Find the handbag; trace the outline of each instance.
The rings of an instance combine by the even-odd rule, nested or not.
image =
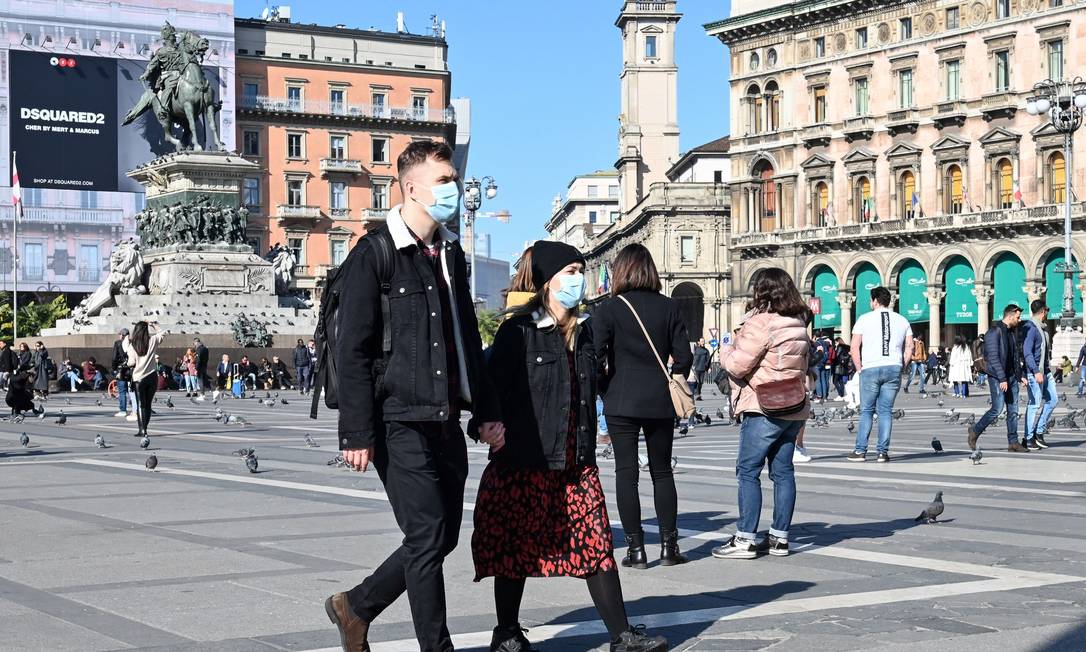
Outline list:
[[[805,408],[807,401],[806,378],[800,377],[763,383],[754,388],[760,410],[766,417],[779,417],[794,414],[801,411]]]
[[[679,419],[688,419],[694,414],[695,408],[694,399],[686,380],[682,375],[669,373],[654,345],[644,325],[637,312],[629,301],[620,295],[619,299],[623,301],[633,314],[640,327],[666,378],[675,414]]]

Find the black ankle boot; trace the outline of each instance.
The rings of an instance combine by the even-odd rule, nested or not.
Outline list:
[[[671,566],[685,563],[689,560],[681,554],[678,544],[678,535],[677,531],[660,530],[661,546],[660,564],[663,566]]]
[[[660,636],[648,636],[643,625],[637,625],[621,635],[610,643],[610,652],[665,652],[669,649],[667,640]]]
[[[637,533],[635,534],[629,534],[625,537],[628,548],[626,556],[622,561],[623,567],[630,567],[638,569],[645,569],[648,567],[647,558],[644,546],[644,537],[643,533]]]
[[[521,628],[519,622],[516,626],[507,628],[497,627],[493,632],[492,641],[490,647],[490,652],[538,652],[538,649],[532,647],[525,634],[528,630]]]

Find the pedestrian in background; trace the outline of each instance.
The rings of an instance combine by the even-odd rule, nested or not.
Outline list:
[[[1022,358],[1024,365],[1024,376],[1027,382],[1028,400],[1025,417],[1024,435],[1021,445],[1031,450],[1040,450],[1048,447],[1044,437],[1047,432],[1047,424],[1058,403],[1058,395],[1056,389],[1056,381],[1051,371],[1051,342],[1046,324],[1049,309],[1045,301],[1038,299],[1031,303],[1031,319],[1022,323],[1025,332],[1022,353]]]
[[[889,450],[891,439],[893,419],[892,413],[901,383],[902,371],[913,348],[911,325],[903,316],[889,308],[893,297],[888,289],[880,286],[871,290],[871,311],[860,316],[853,329],[851,352],[853,363],[860,377],[860,415],[855,448],[847,459],[854,462],[865,462],[874,414],[878,411],[877,463],[890,462]]]
[[[31,369],[33,361],[33,355],[28,346],[25,342],[21,342],[18,346],[18,351],[16,355],[18,362],[17,370],[27,370]]]
[[[607,363],[607,371],[600,384],[604,399],[604,410],[615,458],[616,498],[628,549],[622,566],[647,569],[638,485],[639,478],[638,445],[640,433],[644,432],[661,542],[661,565],[683,564],[687,559],[678,551],[677,498],[671,462],[676,415],[668,383],[658,361],[672,359],[671,373],[683,379],[689,374],[693,361],[687,331],[677,301],[661,294],[662,285],[652,256],[644,246],[632,243],[620,251],[613,264],[611,298],[602,303],[593,314],[593,329],[598,359]]]
[[[18,366],[18,359],[13,350],[4,340],[0,340],[0,389],[6,389],[9,381],[11,377],[15,372]]]
[[[132,382],[132,368],[129,364],[125,345],[130,336],[129,328],[123,327],[118,331],[118,337],[113,346],[111,365],[115,381],[119,404],[119,410],[114,416],[133,421],[137,421],[137,404],[135,394],[135,388]],[[131,394],[132,407],[131,411],[128,410],[129,394]]]
[[[533,298],[535,294],[532,278],[532,247],[528,246],[523,252],[509,288],[505,291],[505,311],[510,311],[525,304]]]
[[[312,390],[313,382],[313,375],[318,366],[319,358],[319,354],[316,348],[315,340],[309,339],[307,343],[307,348],[309,355],[311,371],[305,391],[308,395]]]
[[[216,387],[221,390],[230,390],[232,382],[233,367],[228,354],[222,354],[220,363],[216,366]]]
[[[183,378],[187,397],[191,397],[199,393],[200,381],[199,383],[198,356],[193,348],[189,348],[184,355],[181,361]]]
[[[984,354],[984,334],[981,334],[978,338],[974,340],[971,347],[974,367],[974,371],[976,372],[977,384],[983,386],[987,386],[986,364]]]
[[[537,242],[533,259],[534,286],[541,289],[526,304],[519,306],[499,328],[486,365],[499,392],[505,428],[504,440],[491,445],[491,460],[481,476],[474,514],[472,549],[477,581],[493,576],[497,623],[490,650],[532,650],[518,619],[526,578],[565,576],[585,579],[590,595],[612,639],[611,650],[666,650],[666,641],[631,628],[626,616],[605,499],[595,457],[595,413],[593,400],[597,392],[597,358],[593,346],[593,331],[579,309],[585,289],[584,259],[576,249],[562,242]]]
[[[693,363],[692,370],[694,374],[694,383],[693,394],[696,400],[702,400],[702,388],[706,374],[710,366],[710,353],[706,347],[704,338],[699,338],[693,348]]]
[[[838,394],[834,401],[845,401],[846,391],[846,385],[850,379],[853,373],[851,361],[850,348],[840,336],[836,340],[834,359],[834,365],[833,374],[834,386]]]
[[[956,335],[953,347],[950,354],[949,371],[949,379],[952,384],[954,397],[968,398],[970,385],[973,381],[973,360],[971,351],[963,335]]]
[[[922,339],[915,338],[908,366],[908,376],[904,385],[904,392],[908,393],[915,374],[918,379],[919,383],[919,393],[925,394],[925,374],[927,362],[927,354],[925,344]]]
[[[35,349],[32,362],[35,372],[35,378],[33,388],[43,399],[47,399],[49,394],[50,380],[56,379],[56,364],[50,357],[47,349],[42,341],[35,342]]]
[[[311,386],[312,371],[313,369],[308,348],[300,337],[293,351],[293,363],[294,365],[300,393],[305,394]]]
[[[152,400],[157,389],[158,376],[155,364],[155,352],[168,333],[166,329],[157,329],[152,335],[147,321],[141,320],[134,325],[131,335],[124,343],[124,349],[128,359],[128,363],[132,368],[132,379],[136,386],[138,414],[138,429],[135,436],[146,437],[151,411]]]
[[[199,392],[203,392],[205,387],[211,382],[207,371],[209,360],[209,350],[198,337],[193,337],[193,349],[196,355],[197,381],[198,386],[197,388]]]
[[[98,391],[104,382],[104,377],[103,370],[98,364],[95,357],[91,356],[81,364],[82,377],[85,383],[90,385],[93,391]]]
[[[1020,366],[1018,346],[1015,331],[1019,326],[1022,311],[1020,307],[1012,303],[1004,309],[1002,319],[994,323],[985,336],[985,356],[991,400],[989,409],[975,424],[967,427],[967,442],[970,450],[975,450],[978,439],[1006,407],[1006,420],[1008,444],[1008,452],[1026,452],[1030,450],[1019,443],[1017,435],[1019,385],[1025,383]]]
[[[1053,371],[1053,376],[1057,384],[1065,381],[1069,384],[1073,384],[1072,376],[1074,370],[1074,366],[1070,359],[1065,355],[1063,355],[1059,364]]]
[[[832,339],[824,333],[814,341],[816,354],[815,363],[810,370],[815,379],[815,394],[822,403],[829,399],[829,392],[832,385],[832,379],[835,349]]]
[[[769,267],[756,273],[750,300],[739,336],[723,353],[723,364],[733,383],[733,411],[741,420],[736,469],[738,484],[738,517],[735,535],[712,551],[713,557],[751,559],[763,550],[774,556],[786,556],[789,551],[788,537],[796,500],[796,490],[793,460],[796,438],[810,414],[810,402],[807,397],[806,382],[811,353],[807,327],[814,316],[786,271]],[[767,462],[774,487],[773,520],[764,544],[758,542],[758,527],[762,506],[760,475]]]

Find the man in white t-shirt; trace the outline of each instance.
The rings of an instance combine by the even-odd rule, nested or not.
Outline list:
[[[873,420],[873,412],[878,411],[877,462],[888,462],[894,404],[901,385],[902,370],[907,363],[906,352],[911,356],[913,349],[913,338],[910,325],[905,317],[889,309],[892,299],[890,291],[882,286],[871,290],[871,311],[858,318],[852,332],[851,355],[860,380],[860,418],[855,448],[847,460],[859,462],[865,461]]]

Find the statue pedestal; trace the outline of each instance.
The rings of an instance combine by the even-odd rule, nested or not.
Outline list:
[[[1077,361],[1079,353],[1086,339],[1081,328],[1072,329],[1062,328],[1058,328],[1056,333],[1053,338],[1051,358],[1053,365],[1058,365],[1063,356],[1067,356],[1073,363]]]

